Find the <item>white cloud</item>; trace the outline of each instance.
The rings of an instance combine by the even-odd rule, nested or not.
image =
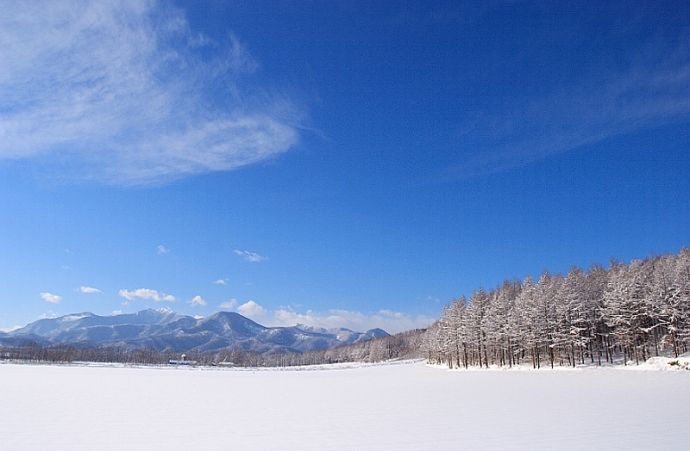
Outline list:
[[[120,315],[122,314],[122,310],[114,310],[113,312],[112,310],[112,315]]]
[[[42,315],[39,315],[38,319],[48,319],[55,318],[58,316],[57,313],[51,311],[51,312],[40,314]]]
[[[236,299],[232,299],[229,301],[224,302],[219,305],[219,308],[227,310],[234,310],[237,305],[237,303]]]
[[[249,317],[257,317],[267,315],[268,311],[252,300],[249,300],[248,302],[237,307],[237,311],[244,316]]]
[[[189,301],[189,304],[194,307],[195,306],[206,306],[207,304],[207,302],[199,295],[197,295]]]
[[[219,279],[213,282],[215,284],[223,285],[227,285],[227,279]]]
[[[7,328],[0,328],[0,332],[3,332],[8,333],[21,328],[21,326],[17,325]]]
[[[85,293],[89,293],[87,294],[94,293],[101,293],[103,292],[99,289],[91,287],[85,286],[81,286],[79,289],[80,292]]]
[[[174,296],[165,294],[152,289],[142,288],[131,291],[124,289],[119,290],[119,295],[129,301],[135,300],[136,298],[153,300],[154,301],[159,302],[163,301],[174,302],[177,300]]]
[[[290,306],[269,311],[252,300],[238,306],[235,298],[229,301],[222,303],[219,307],[226,310],[235,310],[246,317],[261,317],[261,324],[268,326],[292,326],[299,324],[329,329],[334,328],[344,328],[360,332],[364,332],[371,329],[380,328],[391,334],[414,329],[427,327],[438,319],[422,315],[414,316],[390,310],[383,309],[374,314],[366,315],[358,311],[338,310],[330,310],[326,313],[320,313],[309,310],[305,313],[297,313]]]
[[[267,257],[260,256],[259,254],[247,251],[234,250],[234,253],[245,258],[246,261],[253,262],[260,262],[268,259],[267,258]]]
[[[41,292],[40,295],[44,300],[50,303],[58,304],[61,302],[62,298],[61,296],[53,294],[46,292]]]
[[[160,183],[189,174],[228,170],[266,159],[287,151],[297,143],[299,126],[304,115],[281,95],[273,95],[252,84],[256,80],[249,77],[259,66],[234,36],[223,42],[215,42],[192,31],[182,11],[165,2],[150,0],[27,0],[20,2],[3,2],[0,18],[0,127],[0,159],[40,158],[56,164],[56,172],[116,184]]]
[[[292,326],[296,324],[300,324],[328,329],[333,328],[344,328],[359,332],[363,332],[371,329],[380,328],[391,334],[418,328],[424,328],[433,323],[436,319],[422,315],[413,316],[389,310],[380,310],[377,314],[367,315],[357,311],[339,310],[330,310],[327,315],[309,311],[304,314],[298,313],[290,309],[279,309],[272,312],[272,317],[264,324],[272,326]]]
[[[166,248],[162,245],[158,245],[160,246],[157,246],[157,253],[160,254],[169,253],[170,251],[170,250]]]

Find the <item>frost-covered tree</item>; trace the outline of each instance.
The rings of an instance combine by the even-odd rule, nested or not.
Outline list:
[[[487,333],[490,323],[487,319],[487,315],[489,311],[489,297],[482,287],[472,294],[466,310],[468,343],[470,351],[470,357],[478,361],[478,367],[484,365],[488,367]]]
[[[672,323],[673,332],[677,341],[678,347],[682,347],[682,352],[687,352],[690,345],[690,248],[685,248],[680,251],[675,263],[674,280],[674,298],[671,300],[674,306],[673,311],[674,317]],[[676,353],[680,352],[679,348]]]
[[[537,369],[546,358],[551,366],[584,364],[587,360],[596,364],[645,360],[651,356],[666,354],[678,355],[687,351],[690,343],[690,250],[684,248],[677,256],[669,255],[633,261],[627,265],[613,261],[608,269],[594,264],[587,272],[573,267],[566,276],[544,272],[536,282],[529,275],[523,282],[507,281],[493,290],[477,289],[468,300],[461,298],[446,306],[438,323],[427,332],[426,340],[429,357],[453,367],[515,365],[528,358]]]

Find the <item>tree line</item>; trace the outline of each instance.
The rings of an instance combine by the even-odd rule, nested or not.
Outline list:
[[[174,359],[179,359],[181,355],[180,351],[166,350],[159,350],[151,348],[137,349],[118,347],[89,347],[66,344],[48,345],[29,340],[12,346],[0,347],[0,358],[5,360],[20,361],[31,363],[63,363],[86,362],[134,364],[165,364]],[[192,350],[187,352],[191,361],[201,357],[204,362],[210,363],[209,354]]]
[[[20,343],[14,346],[0,347],[0,358],[7,360],[35,363],[59,363],[92,362],[115,363],[143,365],[160,365],[167,364],[172,360],[179,360],[184,352],[187,361],[195,361],[197,365],[211,366],[216,365],[231,365],[241,367],[278,367],[353,362],[375,362],[394,359],[422,358],[422,345],[424,330],[412,330],[389,336],[376,338],[326,350],[313,351],[300,353],[293,352],[260,353],[253,351],[235,348],[223,349],[219,351],[202,351],[195,349],[182,351],[178,350],[136,349],[117,347],[88,347],[62,344],[58,345],[46,345],[31,341]]]
[[[684,248],[676,255],[670,254],[632,261],[629,265],[613,261],[608,269],[596,264],[587,271],[574,267],[566,275],[542,273],[538,280],[528,277],[523,281],[506,281],[493,290],[477,289],[469,299],[460,298],[445,307],[439,320],[426,333],[423,347],[428,361],[456,367],[514,366],[528,361],[535,369],[545,365],[567,365],[639,362],[654,356],[675,356],[688,351],[690,344],[690,249]]]

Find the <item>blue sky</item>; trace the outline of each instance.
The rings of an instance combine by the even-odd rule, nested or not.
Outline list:
[[[690,9],[682,2],[583,2],[551,5],[540,2],[402,2],[378,7],[367,2],[313,2],[27,1],[20,4],[0,1],[0,270],[0,330],[48,317],[87,310],[102,315],[165,307],[190,315],[208,316],[220,310],[238,311],[265,325],[305,324],[363,330],[379,326],[391,332],[428,325],[452,299],[509,279],[621,260],[677,251],[690,243]]]

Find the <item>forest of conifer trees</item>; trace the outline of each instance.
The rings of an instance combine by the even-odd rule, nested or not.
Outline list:
[[[690,344],[690,248],[684,248],[676,255],[666,255],[633,261],[629,264],[612,262],[608,269],[596,264],[587,271],[573,267],[566,276],[543,273],[536,281],[529,277],[522,281],[507,281],[493,290],[478,289],[467,299],[458,299],[445,307],[438,322],[428,329],[425,339],[424,350],[429,361],[454,367],[467,367],[511,366],[531,363],[532,367],[612,363],[627,364],[631,362],[638,363],[654,356],[677,356],[688,351]]]

